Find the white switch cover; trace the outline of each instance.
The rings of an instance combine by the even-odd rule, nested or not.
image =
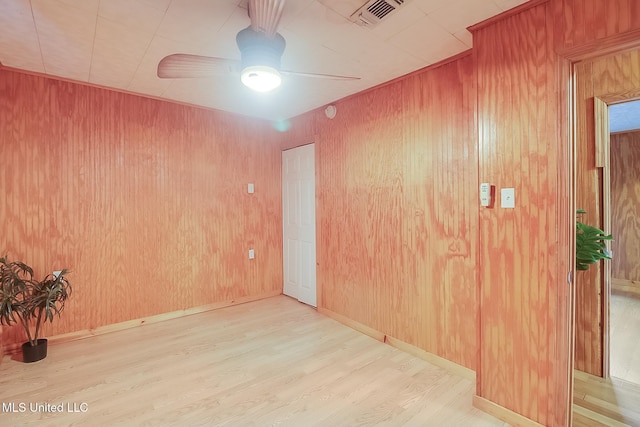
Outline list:
[[[253,249],[250,249],[249,252],[249,259],[253,259],[255,258],[255,254]]]
[[[515,189],[513,188],[504,188],[502,189],[501,190],[501,207],[504,208],[515,208]]]
[[[248,192],[249,194],[253,194],[254,192],[254,185],[253,183],[249,183],[248,186]]]

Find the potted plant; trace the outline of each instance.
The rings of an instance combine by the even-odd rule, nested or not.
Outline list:
[[[602,259],[612,259],[606,248],[605,241],[613,241],[612,235],[608,235],[602,230],[578,221],[576,223],[576,270],[588,270],[589,266],[597,262]],[[579,208],[576,213],[580,216],[587,212]]]
[[[72,289],[71,285],[65,276],[68,273],[66,269],[59,272],[57,276],[50,274],[40,281],[33,279],[33,269],[24,263],[17,261],[10,262],[3,256],[0,260],[0,323],[4,325],[20,324],[26,332],[28,341],[22,345],[23,359],[26,363],[38,361],[46,357],[47,351],[47,340],[40,337],[42,325],[47,321],[52,322],[55,315],[59,316],[65,305],[67,298],[71,295]]]

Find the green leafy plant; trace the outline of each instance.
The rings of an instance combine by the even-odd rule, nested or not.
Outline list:
[[[610,241],[614,240],[611,234],[607,235],[603,230],[583,223],[577,220],[576,225],[576,270],[588,270],[590,265],[595,263],[602,259],[611,259],[606,249],[606,245],[605,241]],[[579,217],[587,212],[580,209],[576,211]]]
[[[55,314],[59,316],[72,292],[71,285],[65,276],[69,272],[65,269],[61,271],[57,277],[50,274],[40,281],[33,279],[33,269],[24,263],[17,261],[8,261],[7,257],[1,257],[0,262],[0,323],[4,325],[20,324],[25,331],[29,342],[33,347],[37,344],[42,325],[47,321],[53,322]]]

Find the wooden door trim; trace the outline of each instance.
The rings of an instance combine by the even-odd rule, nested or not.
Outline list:
[[[598,95],[596,98],[604,102],[608,107],[615,104],[623,103],[633,101],[640,100],[640,88],[637,89],[623,92],[610,93],[602,95]]]
[[[602,217],[603,229],[606,233],[610,233],[611,227],[610,179],[610,145],[609,122],[609,113],[608,104],[601,98],[595,95],[594,100],[594,123],[596,162],[596,168],[602,168],[601,196],[602,198]],[[610,377],[610,309],[611,275],[611,264],[606,262],[603,264],[601,281],[603,292],[600,313],[602,321],[601,326],[601,347],[602,351],[601,358],[601,371],[604,378]],[[610,245],[607,241],[607,249],[610,250]]]
[[[557,305],[566,307],[567,311],[565,318],[564,330],[556,331],[567,335],[563,337],[566,343],[566,359],[567,369],[565,379],[568,392],[563,403],[567,412],[565,426],[573,426],[573,379],[575,339],[575,289],[574,285],[575,257],[571,255],[575,253],[575,159],[575,139],[573,130],[574,118],[574,107],[573,64],[565,58],[560,56],[556,73],[558,81],[560,104],[558,110],[561,123],[558,136],[566,144],[561,144],[557,165],[558,193],[558,208],[559,243],[561,248],[568,248],[568,254],[570,271],[562,270],[567,266],[562,263],[558,266],[559,271],[558,278],[563,281],[561,286],[567,286],[567,300],[561,301],[563,293],[558,296]],[[562,349],[558,348],[555,353],[563,356]],[[567,284],[561,278],[566,275]]]
[[[602,39],[598,39],[577,47],[572,47],[558,50],[557,53],[562,57],[574,63],[580,62],[617,54],[633,50],[640,48],[640,29],[636,29],[628,32],[618,34]]]

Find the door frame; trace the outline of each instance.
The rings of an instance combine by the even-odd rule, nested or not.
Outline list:
[[[610,163],[610,137],[609,114],[609,103],[605,100],[608,97],[594,96],[594,122],[595,126],[593,130],[595,134],[596,167],[602,167],[602,182],[598,183],[602,190],[601,196],[603,232],[609,234],[611,230]],[[603,290],[600,309],[602,321],[601,323],[602,351],[601,357],[603,378],[609,378],[610,374],[610,306],[611,284],[611,266],[610,262],[603,262],[600,286]],[[610,242],[606,241],[607,250],[611,249]]]
[[[576,186],[577,176],[576,161],[578,141],[576,129],[577,123],[576,100],[576,91],[577,77],[575,71],[575,64],[586,61],[592,61],[634,50],[640,49],[640,30],[635,30],[626,33],[618,34],[603,39],[597,40],[580,47],[567,49],[557,53],[570,67],[571,84],[570,97],[570,123],[571,170],[570,174],[571,186],[571,199],[575,205],[577,191]],[[601,309],[603,321],[601,326],[602,330],[602,371],[604,377],[609,377],[609,315],[610,293],[610,266],[606,265],[602,276],[604,292]],[[570,334],[572,338],[570,351],[571,359],[569,376],[571,381],[570,386],[573,390],[573,375],[575,352],[576,317],[575,310],[576,299],[575,280],[572,280],[571,304]],[[616,93],[595,96],[606,105],[605,110],[608,118],[608,105],[640,98],[640,91],[636,92]],[[609,146],[609,137],[596,136],[600,141],[595,144],[606,145],[607,151],[603,153],[608,163],[610,157]],[[603,206],[603,219],[606,227],[610,229],[610,202],[606,201],[608,206]],[[607,189],[606,199],[609,195],[611,189]],[[573,226],[574,231],[576,219],[574,215]],[[573,246],[575,253],[575,237],[574,235]],[[575,275],[575,263],[572,274]],[[600,151],[605,147],[599,146]],[[608,166],[605,173],[609,173]]]
[[[576,138],[576,85],[575,64],[587,60],[591,60],[640,48],[640,30],[634,30],[629,32],[615,35],[602,39],[596,40],[581,46],[561,49],[556,52],[559,59],[558,77],[560,81],[560,112],[564,111],[568,115],[560,114],[561,126],[560,137],[567,142],[565,149],[561,150],[557,173],[560,188],[568,189],[569,199],[566,204],[559,205],[570,208],[567,216],[559,212],[559,218],[566,218],[560,221],[561,237],[565,236],[565,231],[572,234],[568,244],[561,246],[569,248],[568,256],[572,258],[572,268],[569,272],[569,286],[568,299],[565,303],[569,311],[566,327],[561,327],[559,331],[562,335],[567,334],[568,356],[568,371],[566,375],[568,390],[567,400],[563,403],[567,409],[567,425],[572,425],[573,419],[573,401],[576,325],[575,248],[575,236],[576,218],[575,214],[577,173],[576,164],[576,151],[578,142]]]
[[[611,152],[609,118],[609,109],[611,105],[640,100],[640,94],[624,92],[620,93],[611,93],[594,97],[595,131],[595,137],[597,161],[601,163],[603,170],[602,182],[603,230],[606,234],[610,234],[612,225],[611,196],[611,166],[610,162]],[[603,378],[610,378],[610,323],[611,283],[612,276],[611,263],[604,263],[602,278],[602,285],[603,293],[601,310],[602,314],[602,368]],[[611,250],[611,243],[606,241],[607,250]],[[606,129],[599,127],[606,122]]]

